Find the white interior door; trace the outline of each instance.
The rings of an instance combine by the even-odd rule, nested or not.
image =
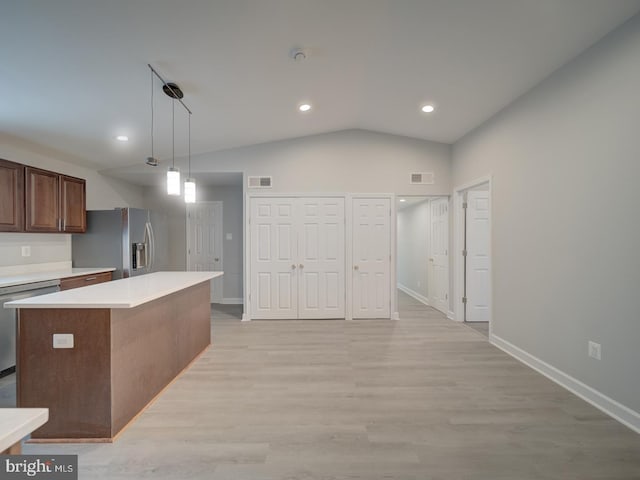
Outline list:
[[[449,307],[448,293],[449,287],[449,270],[448,247],[449,227],[448,198],[439,198],[431,201],[431,254],[429,261],[431,268],[431,280],[429,283],[429,299],[430,305],[444,313],[448,313]]]
[[[298,318],[304,319],[321,318],[345,318],[345,215],[343,198],[299,198],[297,204],[298,230]]]
[[[355,198],[353,202],[353,264],[352,269],[353,303],[352,318],[390,318],[390,198]]]
[[[250,293],[251,317],[256,319],[279,318],[297,318],[297,303],[298,293],[296,219],[294,210],[295,204],[294,198],[251,198],[250,213]]]
[[[489,271],[490,266],[489,223],[489,191],[468,191],[467,196],[467,228],[466,232],[467,238],[467,287],[466,291],[467,303],[465,320],[469,322],[484,322],[489,321],[490,284]]]
[[[223,271],[222,215],[222,202],[202,202],[204,203],[189,204],[187,211],[187,240],[188,244],[187,259],[187,270],[192,271]],[[211,303],[221,303],[223,299],[223,288],[222,277],[211,280]]]

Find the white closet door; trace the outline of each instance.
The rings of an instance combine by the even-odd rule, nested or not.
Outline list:
[[[251,227],[251,273],[250,290],[251,316],[256,319],[265,318],[297,318],[297,261],[296,222],[293,198],[252,198],[250,215]]]
[[[353,264],[352,269],[353,301],[352,318],[390,318],[390,198],[355,198],[353,202]]]
[[[448,291],[449,289],[449,268],[448,249],[449,227],[448,198],[442,198],[431,201],[431,254],[430,261],[432,268],[432,280],[429,290],[429,299],[431,306],[446,314],[449,309]]]
[[[304,319],[321,318],[345,318],[345,218],[343,198],[298,198],[296,207],[298,243],[298,318]]]
[[[467,197],[467,294],[466,322],[484,322],[489,321],[489,286],[490,282],[489,275],[490,258],[489,253],[489,191],[468,191]]]

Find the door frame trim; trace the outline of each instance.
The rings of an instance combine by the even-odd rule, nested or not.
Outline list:
[[[454,224],[453,235],[454,239],[453,252],[453,276],[454,280],[453,284],[454,296],[453,302],[454,314],[452,319],[456,321],[463,322],[463,316],[464,306],[462,300],[462,296],[464,289],[463,281],[464,277],[464,263],[461,256],[464,243],[464,220],[462,212],[462,199],[465,192],[473,188],[483,184],[488,184],[489,206],[489,280],[489,341],[493,336],[493,307],[494,303],[493,292],[493,270],[494,270],[492,237],[493,223],[493,176],[488,174],[454,188],[453,200],[454,212]]]

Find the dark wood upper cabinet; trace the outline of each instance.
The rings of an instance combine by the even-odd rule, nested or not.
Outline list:
[[[24,230],[24,175],[25,169],[24,165],[0,159],[0,231],[7,232],[18,232]]]
[[[26,194],[25,201],[26,207],[25,230],[29,232],[60,232],[59,199],[59,189],[60,175],[56,173],[31,167],[25,167],[26,189]]]
[[[84,233],[86,230],[86,182],[82,179],[61,175],[60,178],[60,187],[61,231],[71,233]]]
[[[86,184],[85,180],[31,167],[25,167],[25,181],[26,185],[25,192],[25,232],[49,232],[82,233],[86,232]]]

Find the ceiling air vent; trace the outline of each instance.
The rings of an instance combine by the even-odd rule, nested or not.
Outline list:
[[[434,172],[423,172],[421,173],[410,173],[410,184],[434,184]]]
[[[248,176],[248,188],[272,188],[272,176]]]

